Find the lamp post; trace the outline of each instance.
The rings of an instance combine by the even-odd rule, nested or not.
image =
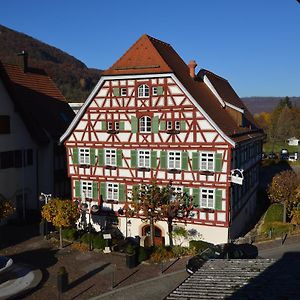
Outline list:
[[[92,249],[91,236],[91,216],[92,212],[95,213],[99,210],[99,206],[97,205],[92,205],[92,200],[87,200],[84,195],[81,203],[79,207],[82,212],[85,212],[89,214],[88,224],[89,242],[89,251],[93,250]]]
[[[48,223],[43,217],[41,226],[41,232],[43,236],[47,238],[48,230]],[[52,194],[46,194],[41,192],[39,198],[39,200],[45,204],[46,204],[50,201]]]

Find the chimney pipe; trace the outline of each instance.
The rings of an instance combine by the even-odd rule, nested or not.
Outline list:
[[[196,61],[195,60],[191,60],[188,65],[189,69],[189,71],[190,77],[194,79],[196,77],[195,73],[195,69],[197,65]]]
[[[20,64],[22,68],[24,73],[26,73],[28,69],[28,54],[27,52],[23,50],[23,51],[17,54],[17,55],[21,57],[20,60]]]

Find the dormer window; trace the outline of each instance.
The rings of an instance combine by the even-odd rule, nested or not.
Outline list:
[[[151,118],[147,116],[144,116],[140,118],[139,123],[139,128],[141,133],[151,133]]]
[[[146,98],[150,96],[150,93],[149,86],[145,84],[141,85],[138,88],[138,97],[141,98]]]

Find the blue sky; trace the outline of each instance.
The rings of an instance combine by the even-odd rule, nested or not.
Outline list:
[[[142,34],[146,33],[171,44],[181,57],[187,62],[193,58],[198,62],[198,69],[206,68],[228,79],[240,96],[300,96],[300,4],[295,0],[212,0],[208,1],[202,0],[153,0],[149,1],[133,0],[87,1],[53,0],[49,1],[33,0],[22,1],[10,0],[1,2],[0,17],[0,24],[29,35],[62,50],[79,59],[89,67],[105,69],[112,65]]]

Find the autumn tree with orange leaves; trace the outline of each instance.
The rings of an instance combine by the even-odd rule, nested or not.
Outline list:
[[[80,213],[77,204],[69,200],[63,200],[58,198],[54,198],[44,205],[42,209],[42,217],[59,229],[60,243],[60,248],[64,247],[63,246],[62,241],[62,228],[70,227],[75,224],[79,217]]]

